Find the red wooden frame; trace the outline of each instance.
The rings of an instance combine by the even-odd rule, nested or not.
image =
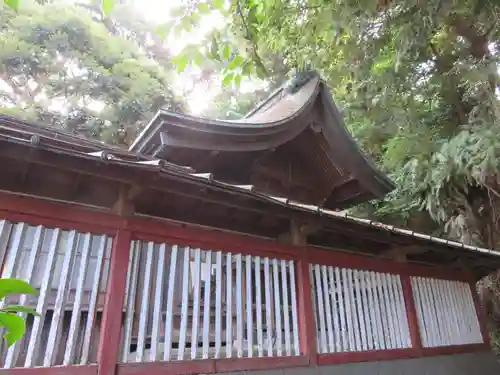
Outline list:
[[[98,365],[6,370],[0,372],[18,375],[65,375],[69,373],[79,375],[136,375],[167,371],[178,374],[190,374],[241,371],[314,365],[322,365],[452,354],[489,350],[489,340],[484,321],[483,312],[477,294],[473,288],[474,300],[484,339],[484,344],[431,348],[422,348],[410,280],[410,276],[418,276],[465,281],[471,280],[466,273],[459,270],[400,263],[337,251],[330,251],[308,247],[283,245],[273,241],[208,229],[178,225],[157,219],[138,217],[125,219],[116,215],[79,207],[32,198],[12,195],[0,192],[0,217],[12,221],[22,221],[31,224],[103,234],[114,236],[109,278],[103,317],[101,339],[99,349]],[[292,260],[296,262],[297,295],[301,357],[249,358],[122,364],[117,364],[117,353],[119,346],[121,322],[122,311],[130,250],[130,242],[134,239],[174,244]],[[314,320],[309,272],[309,263],[374,271],[401,275],[404,297],[412,341],[412,349],[406,349],[318,355],[316,345],[316,324]]]
[[[73,365],[71,366],[50,367],[46,368],[24,368],[4,369],[0,369],[0,374],[17,375],[98,375],[98,365]]]

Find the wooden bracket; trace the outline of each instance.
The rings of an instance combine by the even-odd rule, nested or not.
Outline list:
[[[402,246],[389,249],[383,252],[380,256],[384,258],[392,259],[398,262],[406,262],[406,260],[408,255],[421,254],[429,251],[429,249],[421,246],[412,245],[410,246]]]
[[[120,188],[118,196],[112,208],[112,212],[118,215],[123,217],[127,216],[131,216],[135,211],[134,202],[135,198],[139,195],[142,190],[141,186],[135,185],[124,185]]]
[[[317,221],[309,222],[303,222],[293,218],[290,222],[290,226],[289,230],[281,234],[278,238],[278,242],[286,243],[298,246],[303,246],[307,244],[307,236],[317,231],[321,228],[321,224]]]

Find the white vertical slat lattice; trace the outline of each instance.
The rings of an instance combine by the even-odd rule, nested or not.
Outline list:
[[[73,266],[76,253],[75,249],[78,239],[78,235],[76,231],[71,231],[68,236],[68,240],[61,271],[54,309],[47,342],[47,348],[45,354],[43,364],[45,368],[55,364],[56,355],[59,344],[59,341],[61,333],[61,327],[66,299],[71,280],[71,271]]]
[[[256,299],[256,318],[257,340],[257,353],[258,357],[264,357],[264,343],[263,334],[262,311],[262,287],[264,288],[267,286],[261,286],[261,259],[258,255],[255,260],[255,285],[256,293],[255,291]]]
[[[411,346],[409,338],[409,330],[404,301],[402,294],[402,284],[399,276],[375,272],[311,264],[313,299],[317,303],[313,305],[319,340],[319,353],[360,352],[372,350],[407,348]]]
[[[211,281],[212,261],[211,263],[212,256],[212,252],[208,251],[206,254],[206,261],[205,265],[206,275],[204,287],[204,293],[203,302],[204,306],[203,315],[203,327],[202,358],[206,360],[209,356],[209,347],[210,317],[210,303]]]
[[[194,268],[192,265],[192,278],[194,286],[193,299],[192,323],[191,338],[191,359],[196,359],[197,355],[198,343],[198,332],[200,317],[200,292],[201,270],[201,250],[196,248],[194,259]]]
[[[482,343],[483,341],[474,302],[469,284],[465,282],[419,277],[411,277],[412,290],[415,296],[415,303],[417,311],[417,317],[424,347],[433,347]]]
[[[9,348],[0,351],[0,362],[5,369],[20,367],[47,367],[61,365],[95,363],[96,359],[89,350],[90,346],[96,343],[99,322],[95,318],[97,307],[97,297],[107,281],[108,263],[106,266],[106,251],[94,254],[95,246],[100,244],[99,238],[103,238],[107,241],[110,237],[56,228],[48,228],[42,225],[32,226],[25,223],[13,223],[0,219],[0,260],[2,264],[1,278],[18,278],[30,283],[38,292],[36,297],[27,295],[11,296],[1,302],[2,307],[5,303],[34,308],[40,315],[35,318],[19,312],[22,317],[26,318],[26,336]],[[99,284],[95,288],[95,277],[97,273]]]
[[[253,356],[253,311],[252,288],[252,258],[249,254],[245,258],[246,290],[246,317],[247,349],[247,356],[252,359]]]

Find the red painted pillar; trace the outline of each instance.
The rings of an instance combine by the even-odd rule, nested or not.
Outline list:
[[[482,305],[477,291],[476,282],[471,280],[469,283],[471,290],[472,297],[475,305],[477,317],[479,322],[484,344],[490,346],[490,338],[486,322],[486,314],[485,310]]]
[[[300,337],[301,354],[308,357],[310,365],[317,365],[316,325],[315,321],[312,301],[311,284],[309,269],[309,263],[306,257],[305,257],[297,261],[297,288],[299,329]]]
[[[114,375],[116,370],[118,351],[120,344],[120,339],[123,307],[126,288],[126,282],[132,236],[129,230],[118,229],[114,238],[110,262],[110,268],[101,328],[101,333],[98,351],[98,375]]]
[[[412,348],[417,356],[421,356],[423,348],[422,343],[418,321],[415,303],[410,277],[407,273],[401,274],[401,278],[405,305],[408,321],[410,331]]]

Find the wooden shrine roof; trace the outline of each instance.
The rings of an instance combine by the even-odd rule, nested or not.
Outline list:
[[[184,167],[119,149],[9,117],[0,114],[0,191],[43,198],[88,206],[105,211],[112,211],[124,191],[134,207],[134,215],[143,215],[166,219],[176,222],[235,232],[276,240],[289,229],[291,220],[297,220],[305,225],[309,245],[378,257],[385,257],[401,252],[406,254],[408,261],[425,264],[444,265],[468,264],[478,277],[500,268],[500,252],[467,245],[351,216],[314,205],[307,205],[288,198],[267,194],[251,185],[237,185],[218,180],[212,173],[197,173],[189,166]]]
[[[252,184],[259,192],[290,198],[304,203],[317,205],[331,209],[343,209],[376,198],[381,198],[393,189],[393,184],[368,159],[359,148],[348,132],[338,109],[327,86],[315,72],[303,73],[301,82],[285,85],[243,119],[235,121],[209,120],[170,112],[160,111],[132,145],[130,151],[163,159],[174,164],[188,165],[199,173],[210,173],[218,180],[233,184]]]

